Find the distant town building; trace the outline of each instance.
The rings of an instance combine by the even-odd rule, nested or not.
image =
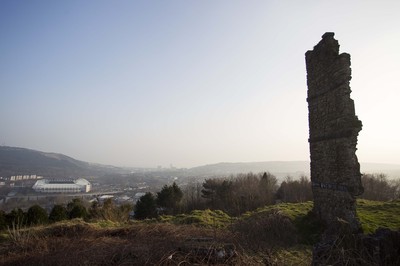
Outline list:
[[[10,177],[10,181],[23,180],[36,179],[40,179],[44,178],[42,176],[32,175],[15,175]]]
[[[134,201],[137,202],[140,198],[146,194],[147,193],[139,192],[137,193],[136,193],[134,197]]]
[[[55,180],[43,179],[36,181],[32,188],[37,192],[52,193],[71,193],[88,192],[91,190],[91,186],[90,182],[85,179],[81,178],[74,180]]]
[[[103,202],[108,199],[112,199],[115,197],[112,195],[103,195],[99,197],[98,196],[98,200],[102,202]]]

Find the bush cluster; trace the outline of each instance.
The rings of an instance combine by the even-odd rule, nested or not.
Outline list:
[[[154,218],[161,214],[176,214],[180,212],[182,205],[183,192],[175,182],[171,186],[166,185],[160,190],[162,191],[157,192],[156,196],[149,192],[140,198],[136,204],[135,209],[135,219],[141,219]]]
[[[155,218],[162,214],[169,214],[190,213],[195,210],[221,210],[231,216],[238,216],[246,212],[255,210],[263,206],[276,204],[277,200],[284,202],[304,202],[312,200],[311,184],[308,178],[303,175],[298,181],[288,177],[279,187],[277,177],[267,172],[256,174],[250,173],[237,175],[224,178],[210,178],[205,180],[202,184],[196,183],[189,183],[183,191],[174,182],[171,186],[165,185],[160,192],[153,194],[149,192],[140,198],[135,207],[135,218],[140,219]]]
[[[111,199],[107,200],[102,204],[94,201],[91,206],[87,208],[88,203],[78,199],[74,199],[66,205],[55,204],[49,213],[42,207],[36,204],[32,206],[25,212],[19,208],[14,209],[8,213],[0,210],[0,230],[3,229],[25,226],[42,225],[75,218],[81,218],[87,220],[108,220],[120,222],[128,220],[129,216],[129,213],[134,207],[128,204],[117,206],[114,205]]]

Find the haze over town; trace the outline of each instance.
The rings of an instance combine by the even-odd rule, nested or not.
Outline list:
[[[220,162],[309,160],[307,107],[306,96],[307,89],[304,53],[318,43],[323,33],[333,31],[341,46],[341,52],[350,53],[352,60],[351,98],[355,101],[356,113],[364,125],[358,139],[357,155],[360,162],[392,163],[400,164],[398,72],[400,68],[400,3],[395,1],[263,1],[12,1],[0,1],[0,88],[0,144],[66,154],[85,161],[122,166],[166,166],[187,167]]]

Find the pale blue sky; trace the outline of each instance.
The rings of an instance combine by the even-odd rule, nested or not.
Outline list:
[[[400,163],[399,83],[400,65],[400,1],[394,1],[206,1],[12,1],[0,0],[0,7],[0,144],[60,153],[85,161],[125,166],[168,166],[187,167],[220,162],[287,160],[309,160],[306,90],[306,76],[304,53],[319,42],[323,33],[333,31],[341,46],[341,52],[351,53],[353,77],[351,84],[357,114],[364,125],[359,137],[358,156],[361,162]]]

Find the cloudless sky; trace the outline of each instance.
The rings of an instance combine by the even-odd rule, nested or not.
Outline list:
[[[80,160],[121,166],[154,167],[160,165],[164,166],[189,167],[220,162],[231,162],[309,160],[306,72],[304,54],[320,41],[324,32],[333,31],[341,46],[340,51],[350,53],[352,61],[351,97],[355,101],[356,113],[364,125],[359,137],[357,156],[361,162],[400,163],[400,80],[400,1],[252,1],[213,0],[191,1],[176,0],[166,1],[86,1],[0,0],[0,144],[66,154]]]

